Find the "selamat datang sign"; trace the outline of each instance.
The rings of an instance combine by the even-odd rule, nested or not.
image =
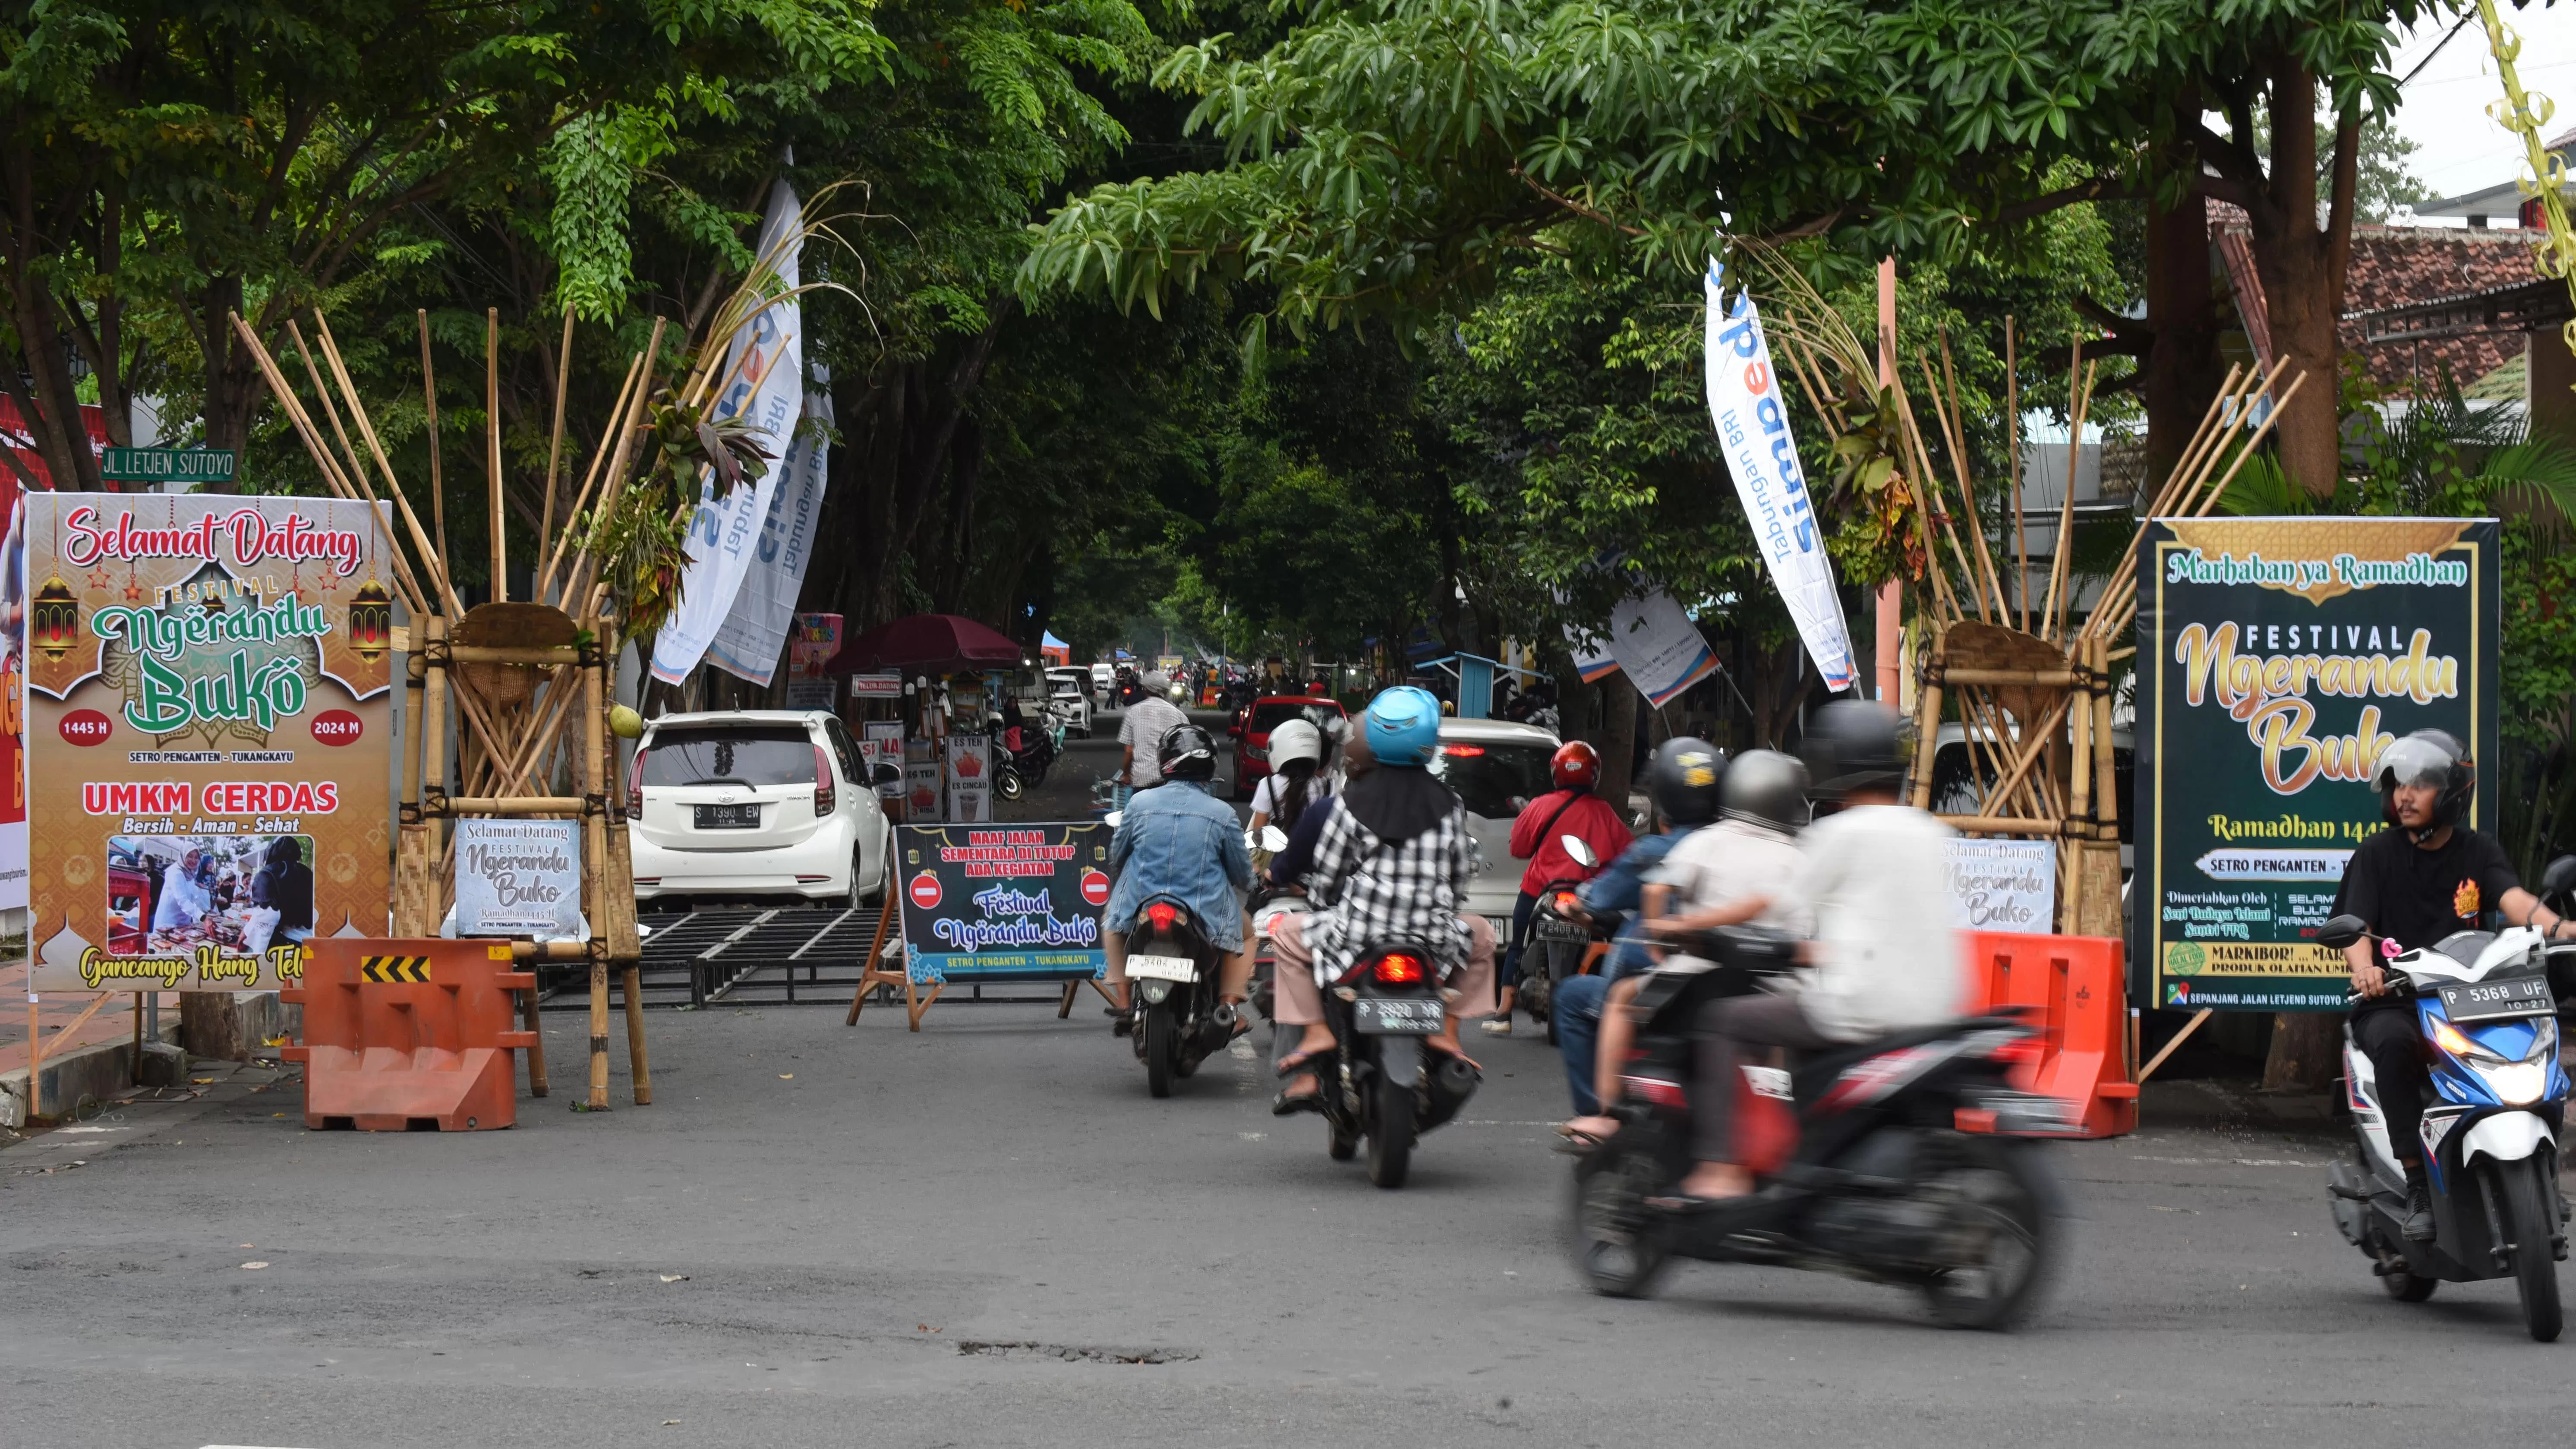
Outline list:
[[[2343,957],[2312,939],[2331,912],[2350,852],[2383,825],[2371,779],[2381,752],[2411,730],[2440,727],[2466,742],[2482,767],[2471,823],[2494,828],[2500,602],[2495,520],[2252,517],[2157,521],[2141,544],[2136,741],[2137,876],[2131,888],[2138,984],[2153,1007],[2265,1010],[2340,1009],[2349,984]]]
[[[368,505],[327,499],[31,494],[21,520],[30,833],[30,933],[38,991],[275,989],[301,980],[303,940],[312,935],[384,935],[391,892],[388,845],[392,605],[384,531]]]

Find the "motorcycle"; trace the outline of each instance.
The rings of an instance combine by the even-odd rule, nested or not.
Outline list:
[[[1631,1009],[1642,1023],[1612,1113],[1624,1125],[1578,1161],[1571,1191],[1571,1245],[1578,1270],[1605,1296],[1648,1297],[1672,1257],[1828,1271],[1923,1292],[1936,1318],[1955,1326],[2004,1329],[2027,1317],[2053,1275],[2064,1246],[2065,1193],[2045,1140],[2078,1130],[2054,1100],[2014,1088],[2013,1078],[2037,1066],[2040,1036],[2019,1014],[1962,1019],[1814,1054],[1791,1069],[1744,1065],[1732,1102],[1740,1158],[1758,1184],[1748,1197],[1682,1209],[1656,1204],[1694,1168],[1692,1114],[1689,1086],[1701,1008],[1716,997],[1749,994],[1762,977],[1791,970],[1797,943],[1772,933],[1737,926],[1691,935],[1677,941],[1697,959],[1667,965],[1646,978]]]
[[[1130,1035],[1137,1057],[1145,1064],[1149,1091],[1154,1098],[1169,1097],[1174,1080],[1191,1076],[1205,1058],[1228,1044],[1236,1034],[1237,1008],[1218,1000],[1222,951],[1211,943],[1182,903],[1159,895],[1144,902],[1127,935],[1126,972],[1131,990]]]
[[[1309,1062],[1322,1090],[1313,1107],[1327,1119],[1329,1157],[1348,1162],[1366,1140],[1368,1180],[1382,1189],[1401,1188],[1408,1174],[1411,1152],[1420,1135],[1450,1120],[1473,1095],[1482,1075],[1462,1057],[1427,1050],[1421,1039],[1440,1032],[1449,1001],[1436,960],[1426,943],[1407,941],[1368,942],[1342,977],[1323,993],[1324,1015],[1336,1044]]]
[[[1615,933],[1617,920],[1613,917],[1606,927],[1582,908],[1579,892],[1582,880],[1553,882],[1538,894],[1530,946],[1525,950],[1518,1002],[1546,1029],[1546,1039],[1553,1045],[1559,1037],[1551,1002],[1556,985],[1576,975],[1591,972]],[[1599,861],[1580,836],[1560,835],[1559,846],[1586,872],[1596,871]]]
[[[1304,915],[1312,910],[1301,885],[1275,886],[1259,879],[1247,903],[1255,937],[1254,968],[1249,1001],[1265,1021],[1274,1021],[1276,955],[1271,943],[1274,923],[1284,915]],[[1266,825],[1256,838],[1247,830],[1247,846],[1272,856],[1286,849],[1289,836],[1275,825]]]
[[[997,762],[994,778],[994,790],[1002,801],[1020,801],[1028,789],[1042,784],[1051,764],[1061,756],[1065,729],[1063,717],[1050,706],[1043,726],[1023,726],[1020,732],[1022,744],[1018,751],[1008,748],[1007,735],[997,722],[990,725]]]
[[[2559,1191],[2555,1125],[2570,1094],[2570,1080],[2559,1060],[2556,1005],[2546,972],[2547,957],[2576,952],[2576,946],[2548,946],[2536,930],[2456,932],[2431,948],[2400,952],[2381,963],[2390,988],[2407,998],[2425,1038],[2432,1082],[2420,1133],[2436,1231],[2432,1241],[2410,1241],[2401,1229],[2408,1212],[2407,1180],[2391,1149],[2373,1065],[2345,1033],[2345,1085],[2356,1136],[2355,1160],[2330,1164],[2329,1186],[2336,1225],[2347,1241],[2369,1256],[2387,1294],[2403,1302],[2425,1302],[2440,1283],[2515,1278],[2526,1328],[2535,1341],[2555,1341],[2562,1328],[2556,1265],[2568,1255],[2569,1205]],[[2318,942],[2336,950],[2371,937],[2359,917],[2337,916],[2318,929]],[[2561,896],[2576,879],[2576,856],[2553,863],[2543,878],[2543,896]]]

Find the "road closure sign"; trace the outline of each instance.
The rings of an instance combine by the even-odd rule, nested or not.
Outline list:
[[[2275,1011],[2340,1009],[2349,984],[2343,957],[2312,939],[2331,912],[2352,849],[2384,826],[2371,780],[2383,750],[2417,728],[2443,728],[2467,743],[2478,761],[2496,759],[2500,600],[2495,520],[2356,518],[2162,519],[2141,542],[2136,737],[2137,876],[2131,888],[2140,989],[2151,1006]],[[2493,828],[2496,770],[2481,770],[2471,823]]]
[[[1109,895],[1108,852],[1112,830],[1101,823],[1044,823],[981,827],[897,826],[895,887],[899,895],[906,967],[912,982],[1099,979],[1106,976],[1100,917]]]
[[[31,940],[37,990],[270,990],[302,979],[302,940],[311,935],[383,935],[388,927],[392,639],[388,560],[380,518],[368,505],[324,499],[38,493],[25,496],[16,561],[26,649],[26,778],[29,788]]]

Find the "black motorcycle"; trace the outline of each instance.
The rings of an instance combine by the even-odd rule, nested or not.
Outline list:
[[[1129,1031],[1137,1057],[1145,1063],[1150,1094],[1157,1098],[1169,1097],[1174,1080],[1191,1076],[1205,1058],[1227,1045],[1237,1032],[1238,1009],[1218,1000],[1223,952],[1210,942],[1184,905],[1168,896],[1147,899],[1127,934],[1126,972],[1131,995]]]
[[[1450,1120],[1474,1093],[1482,1075],[1462,1057],[1426,1049],[1422,1039],[1440,1032],[1447,1006],[1438,965],[1426,944],[1406,941],[1370,942],[1340,979],[1324,993],[1324,1015],[1336,1041],[1333,1047],[1287,1073],[1314,1070],[1321,1088],[1314,1106],[1328,1121],[1328,1155],[1337,1162],[1350,1160],[1367,1140],[1369,1181],[1384,1189],[1401,1188],[1407,1176],[1412,1148],[1420,1135]]]
[[[1642,1024],[1614,1114],[1626,1125],[1580,1160],[1573,1181],[1571,1239],[1578,1268],[1606,1296],[1645,1297],[1675,1256],[1828,1271],[1922,1291],[1936,1316],[1956,1326],[2001,1329],[2020,1321],[2035,1306],[2064,1248],[2065,1197],[2044,1140],[2076,1130],[2053,1100],[2013,1089],[2007,1077],[2037,1060],[2041,1041],[2018,1015],[1963,1019],[1812,1055],[1789,1070],[1747,1065],[1733,1104],[1740,1153],[1758,1187],[1748,1197],[1710,1204],[1667,1199],[1693,1167],[1692,1103],[1689,1088],[1700,1008],[1717,997],[1752,992],[1761,977],[1790,970],[1796,943],[1765,932],[1732,927],[1685,938],[1684,947],[1713,965],[1669,966],[1646,979],[1633,1006]]]
[[[1051,766],[1061,756],[1061,739],[1065,726],[1061,716],[1051,711],[1041,717],[1042,723],[1023,725],[1020,730],[1021,747],[1014,751],[1007,746],[1007,732],[996,722],[991,728],[991,751],[995,759],[994,788],[1001,799],[1012,802],[1022,799],[1028,789],[1041,786]]]
[[[1554,988],[1566,980],[1583,973],[1614,937],[1620,917],[1596,917],[1583,908],[1580,898],[1581,881],[1571,880],[1552,883],[1538,894],[1529,942],[1524,951],[1518,1001],[1546,1030],[1546,1038],[1552,1045],[1558,1041],[1558,1027],[1552,1008]],[[1598,864],[1590,848],[1580,838],[1567,833],[1558,843],[1577,863],[1588,870]]]

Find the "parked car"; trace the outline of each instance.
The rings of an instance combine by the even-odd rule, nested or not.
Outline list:
[[[1234,737],[1234,799],[1249,800],[1259,781],[1269,773],[1267,754],[1270,731],[1279,724],[1294,718],[1312,718],[1319,723],[1328,718],[1343,718],[1346,712],[1338,702],[1327,697],[1308,695],[1276,695],[1259,697],[1228,726],[1228,733]]]
[[[1083,688],[1070,679],[1057,678],[1051,684],[1052,695],[1047,702],[1048,711],[1060,714],[1064,718],[1068,732],[1077,737],[1087,739],[1092,736],[1095,710],[1093,700]]]
[[[1096,705],[1107,708],[1109,694],[1114,685],[1116,677],[1116,666],[1107,662],[1097,662],[1087,667],[1092,684],[1091,692]]]
[[[1524,864],[1510,856],[1511,829],[1523,807],[1552,788],[1550,761],[1561,741],[1554,732],[1505,720],[1443,718],[1439,728],[1440,748],[1431,769],[1459,795],[1483,858],[1483,871],[1472,880],[1464,910],[1490,919],[1500,940],[1507,942]]]
[[[1087,668],[1076,666],[1051,666],[1045,670],[1049,693],[1053,694],[1063,684],[1070,683],[1088,698],[1096,702],[1098,690],[1093,673]]]
[[[627,812],[637,898],[791,898],[847,908],[882,893],[890,868],[891,830],[860,750],[844,724],[827,711],[754,711],[669,714],[647,723],[629,776]],[[881,777],[900,778],[892,765],[880,765]]]

